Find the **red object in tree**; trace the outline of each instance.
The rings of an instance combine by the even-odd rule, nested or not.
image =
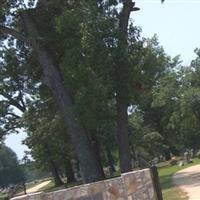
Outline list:
[[[143,90],[142,84],[141,83],[137,81],[133,81],[133,85],[134,89],[139,90]]]

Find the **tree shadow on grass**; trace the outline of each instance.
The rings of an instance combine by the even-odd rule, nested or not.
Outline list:
[[[186,185],[192,187],[200,187],[200,173],[196,172],[190,172],[192,173],[184,172],[180,172],[174,175],[170,174],[164,175],[160,178],[160,183],[163,190],[173,188],[171,187],[177,186],[181,186]]]

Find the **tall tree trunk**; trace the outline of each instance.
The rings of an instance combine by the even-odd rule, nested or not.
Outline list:
[[[106,145],[106,153],[107,157],[110,170],[110,172],[112,175],[115,171],[116,173],[116,170],[114,166],[114,161],[110,148],[109,149],[108,145]]]
[[[130,145],[131,153],[132,167],[133,168],[137,167],[136,164],[137,159],[138,159],[136,154],[134,145],[131,141]]]
[[[172,159],[171,158],[170,151],[169,150],[165,150],[164,155],[165,155],[165,159],[168,161]]]
[[[96,158],[98,162],[98,166],[100,171],[102,175],[102,177],[106,178],[105,177],[105,175],[103,169],[101,157],[100,150],[100,145],[96,136],[93,135],[92,138],[92,143]]]
[[[64,184],[61,179],[59,175],[58,169],[57,168],[55,164],[52,160],[49,161],[50,167],[54,181],[56,187],[61,186]]]
[[[68,91],[64,88],[61,76],[58,70],[54,65],[47,53],[38,49],[37,50],[38,56],[41,64],[43,68],[43,71],[45,76],[46,82],[51,90],[56,101],[60,109],[63,114],[65,123],[67,124],[68,132],[73,145],[75,148],[80,164],[82,173],[83,181],[87,183],[104,179],[103,178],[101,172],[99,169],[97,160],[96,159],[92,148],[90,142],[87,137],[85,133],[83,128],[78,126],[77,117],[72,110],[74,105]]]
[[[127,106],[121,99],[117,97],[117,135],[119,147],[120,166],[121,170],[122,173],[126,172],[131,171],[131,158],[129,146],[128,137],[128,121]]]
[[[38,33],[36,28],[33,22],[30,17],[25,13],[22,17],[23,21],[25,25],[25,29],[28,30],[29,38],[30,38],[30,42],[38,57],[38,60],[43,70],[44,79],[44,83],[49,87],[64,117],[64,121],[66,124],[68,129],[67,133],[69,134],[71,141],[74,147],[80,163],[83,180],[86,183],[102,180],[104,177],[99,169],[97,160],[94,153],[93,149],[87,136],[83,128],[78,125],[78,117],[73,110],[74,105],[71,97],[70,93],[66,87],[64,87],[63,79],[60,72],[58,68],[54,63],[51,57],[48,53],[44,48],[40,46],[40,44],[37,40]]]
[[[130,74],[129,73],[129,60],[125,59],[128,55],[128,44],[127,39],[128,31],[127,33],[128,27],[128,25],[130,14],[133,10],[134,5],[136,5],[131,1],[133,0],[124,0],[123,3],[122,9],[119,15],[119,30],[121,34],[119,38],[119,44],[120,54],[125,56],[122,56],[123,60],[119,58],[119,62],[117,66],[116,67],[117,79],[118,83],[116,95],[117,117],[117,133],[119,148],[120,165],[122,174],[124,172],[132,171],[131,170],[131,157],[129,149],[128,134],[128,115],[127,111],[128,107],[129,89],[128,83]]]
[[[67,183],[76,182],[75,175],[74,177],[74,172],[70,161],[71,160],[67,159],[65,161],[65,172],[67,179]]]

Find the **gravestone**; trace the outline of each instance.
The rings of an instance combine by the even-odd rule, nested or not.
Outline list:
[[[184,154],[184,159],[186,163],[191,163],[192,161],[190,152],[187,150]]]

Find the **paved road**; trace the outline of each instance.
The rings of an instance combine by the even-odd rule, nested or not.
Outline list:
[[[181,190],[185,192],[189,198],[189,200],[200,200],[200,165],[196,165],[179,171],[173,176],[173,180],[174,184],[181,188]]]

